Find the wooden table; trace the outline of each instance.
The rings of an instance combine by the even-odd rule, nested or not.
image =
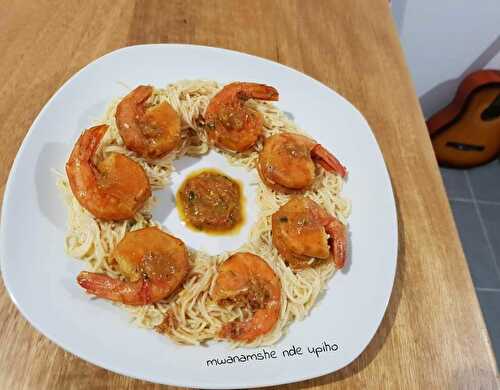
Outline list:
[[[293,388],[438,388],[498,388],[498,379],[491,347],[420,110],[386,0],[263,1],[97,1],[93,3],[81,1],[48,2],[19,0],[0,3],[0,175],[2,195],[9,169],[25,133],[46,101],[74,72],[105,53],[124,46],[143,43],[178,42],[223,47],[253,54],[289,65],[323,82],[350,100],[367,118],[383,152],[392,180],[398,207],[400,247],[396,280],[389,306],[379,330],[368,347],[356,361],[336,373],[288,387]],[[0,389],[74,389],[105,388],[136,389],[161,387],[115,374],[85,362],[62,350],[32,328],[20,315],[2,287],[0,298]]]

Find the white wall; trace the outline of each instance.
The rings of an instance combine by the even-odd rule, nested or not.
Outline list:
[[[425,116],[428,117],[451,101],[458,85],[465,75],[476,69],[491,68],[500,69],[500,0],[392,0],[393,15],[400,34],[400,38],[422,107]]]

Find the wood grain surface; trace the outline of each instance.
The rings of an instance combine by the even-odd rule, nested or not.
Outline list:
[[[398,207],[400,247],[396,280],[389,306],[378,332],[362,355],[347,367],[333,374],[285,387],[293,388],[352,389],[356,388],[393,389],[498,388],[497,372],[484,323],[445,194],[435,159],[386,0],[236,1],[52,1],[2,0],[0,4],[0,187],[2,195],[11,164],[28,128],[49,97],[77,70],[107,52],[131,44],[167,42],[190,43],[222,47],[253,54],[289,65],[323,82],[350,100],[366,117],[377,138],[390,172]],[[17,311],[2,286],[0,294],[0,389],[132,389],[166,388],[115,374],[85,362],[62,350],[32,328]]]

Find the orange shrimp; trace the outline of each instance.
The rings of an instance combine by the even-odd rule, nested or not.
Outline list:
[[[168,297],[178,289],[187,277],[190,269],[187,249],[183,242],[155,227],[150,227],[127,233],[118,244],[110,256],[116,261],[121,272],[127,280],[116,279],[104,274],[88,272],[81,272],[77,278],[77,282],[89,293],[110,300],[130,305],[144,305],[157,302]]]
[[[330,172],[336,172],[343,178],[347,173],[345,167],[330,153],[322,146],[311,139],[298,134],[288,133],[279,133],[266,139],[264,147],[260,153],[257,168],[260,176],[264,183],[271,188],[279,192],[286,193],[290,193],[309,188],[313,183],[316,176],[315,162],[319,163],[323,168]]]
[[[259,336],[267,333],[272,330],[279,318],[281,303],[281,282],[270,266],[261,258],[253,254],[240,252],[232,255],[218,267],[218,274],[211,293],[212,298],[220,305],[233,305],[250,308],[253,313],[252,317],[243,321],[238,320],[227,323],[222,328],[218,336],[222,338],[238,341],[250,342]]]
[[[337,268],[341,268],[345,265],[347,246],[347,233],[345,225],[329,214],[320,206],[308,197],[296,196],[291,199],[276,212],[272,216],[272,240],[279,253],[290,267],[294,270],[299,270],[311,267],[328,260],[332,259]]]
[[[181,140],[181,124],[179,115],[176,112],[168,103],[164,102],[151,107],[147,107],[147,101],[151,96],[153,92],[153,87],[140,85],[121,100],[117,107],[115,117],[119,132],[127,148],[135,152],[139,155],[145,158],[152,159],[160,158],[172,151],[177,147]]]
[[[245,102],[250,99],[267,100],[274,101],[278,100],[279,94],[275,88],[262,84],[243,82],[234,82],[227,85],[211,99],[204,116],[206,121],[208,136],[209,140],[219,148],[235,152],[242,152],[251,148],[261,136],[263,131],[263,119],[260,113],[246,106]]]
[[[81,135],[74,147],[66,166],[66,170],[70,186],[75,197],[81,205],[96,217],[105,220],[122,220],[131,218],[141,209],[145,202],[151,195],[151,190],[148,178],[142,167],[136,162],[122,154],[114,153],[95,165],[92,160],[102,138],[107,130],[108,126],[100,125],[88,129]]]

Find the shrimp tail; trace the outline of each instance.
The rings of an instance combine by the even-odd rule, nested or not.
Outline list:
[[[151,302],[150,285],[147,280],[140,280],[137,282],[127,282],[122,280],[109,277],[108,275],[83,271],[78,275],[77,280],[78,284],[85,289],[87,293],[106,299],[131,305],[144,305]]]
[[[333,258],[334,264],[338,269],[342,268],[345,264],[346,260],[347,246],[347,235],[345,226],[340,221],[335,218],[332,218],[325,227],[326,232],[330,235],[331,251]]]
[[[326,170],[330,172],[335,172],[339,174],[343,179],[347,174],[347,169],[341,164],[339,160],[320,144],[316,144],[311,151],[311,155],[315,161],[316,161]]]

